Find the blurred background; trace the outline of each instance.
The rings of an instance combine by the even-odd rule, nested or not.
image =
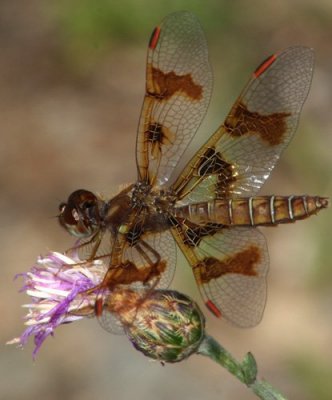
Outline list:
[[[32,342],[22,351],[3,343],[22,333],[24,310],[19,306],[29,300],[18,291],[22,282],[13,280],[13,276],[30,268],[37,256],[51,250],[65,250],[74,242],[57,224],[58,205],[75,189],[83,188],[109,195],[115,192],[120,184],[132,182],[136,176],[134,152],[136,129],[144,92],[146,46],[152,29],[168,13],[183,9],[191,10],[199,17],[207,36],[215,79],[212,103],[195,145],[203,142],[221,122],[245,84],[250,74],[262,60],[275,51],[298,43],[315,48],[316,63],[311,92],[303,110],[298,132],[263,190],[262,194],[316,194],[331,196],[332,161],[332,3],[328,0],[262,1],[198,1],[104,0],[28,1],[0,0],[0,113],[1,117],[0,188],[2,276],[0,294],[1,321],[0,399],[17,400],[164,399],[255,399],[254,395],[225,371],[203,357],[194,356],[180,364],[162,366],[145,358],[133,349],[125,337],[113,336],[102,330],[94,319],[58,328],[55,337],[47,339],[34,363],[31,356]],[[265,229],[270,251],[269,295],[264,317],[259,326],[249,330],[240,330],[207,314],[207,330],[239,359],[250,350],[258,361],[260,374],[292,400],[332,399],[332,319],[331,210],[326,210],[316,217],[291,225]],[[190,295],[201,304],[190,269],[180,254],[173,287]]]

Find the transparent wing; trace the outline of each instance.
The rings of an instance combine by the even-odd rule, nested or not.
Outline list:
[[[212,87],[212,74],[208,59],[207,44],[200,24],[194,15],[188,12],[177,12],[166,17],[161,24],[153,32],[150,40],[147,58],[146,83],[146,90],[138,130],[136,148],[136,154],[138,173],[138,180],[153,185],[163,185],[167,183],[181,156],[196,132],[206,112],[210,99]]]
[[[110,231],[102,231],[92,238],[86,239],[79,239],[72,248],[68,249],[65,253],[69,254],[82,261],[97,259],[101,259],[106,265],[109,264],[114,241],[114,237],[112,235]]]
[[[309,90],[313,71],[314,56],[312,50],[305,47],[298,46],[289,48],[279,54],[271,56],[257,68],[248,84],[234,105],[224,123],[193,158],[173,186],[175,191],[184,203],[200,201],[207,201],[218,197],[251,196],[256,194],[269,176],[277,162],[282,152],[288,145],[296,130],[301,110]]]
[[[206,305],[217,317],[221,317],[240,327],[249,327],[257,325],[262,317],[266,301],[266,279],[269,263],[268,252],[264,236],[255,228],[223,228],[215,224],[198,227],[186,221],[180,221],[173,229],[173,234],[179,246],[184,253],[192,268],[198,287]]]
[[[112,334],[121,335],[125,333],[123,325],[119,316],[114,313],[109,311],[107,307],[108,296],[112,296],[112,291],[105,289],[99,294],[97,302],[101,305],[96,307],[96,315],[99,323],[103,329]]]

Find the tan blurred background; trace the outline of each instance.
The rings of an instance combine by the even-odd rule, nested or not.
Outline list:
[[[32,343],[22,351],[3,343],[23,332],[21,303],[28,301],[25,295],[17,293],[21,282],[12,280],[15,274],[27,270],[39,254],[52,250],[64,250],[72,244],[72,239],[59,227],[55,218],[59,202],[66,199],[70,192],[81,187],[109,195],[122,183],[135,180],[134,148],[136,128],[143,96],[146,46],[151,30],[166,14],[179,9],[191,10],[199,17],[207,35],[215,78],[215,87],[211,107],[196,144],[201,143],[221,122],[255,67],[272,52],[296,44],[311,46],[316,50],[316,66],[311,92],[304,108],[298,133],[263,190],[263,194],[316,194],[331,196],[332,104],[332,4],[330,0],[266,1],[206,1],[90,0],[28,1],[0,0],[0,105],[1,143],[0,151],[1,269],[1,319],[0,399],[12,400],[169,399],[194,400],[255,399],[250,392],[226,372],[207,359],[195,356],[180,364],[162,366],[145,358],[133,349],[125,337],[108,335],[93,319],[59,328],[54,338],[47,339],[34,363],[31,357]],[[263,320],[257,328],[243,331],[207,315],[208,331],[240,359],[249,349],[257,358],[261,375],[294,400],[332,399],[332,320],[331,209],[317,216],[294,225],[263,230],[268,239],[271,261],[268,302]],[[179,264],[173,286],[200,301],[190,269],[179,254]]]

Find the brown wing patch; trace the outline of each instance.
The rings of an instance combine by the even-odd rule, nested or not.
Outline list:
[[[161,156],[162,146],[165,145],[170,145],[174,142],[175,136],[170,130],[164,127],[159,123],[153,122],[149,124],[147,131],[145,131],[146,139],[150,144],[151,148],[151,156],[155,159]]]
[[[146,283],[153,278],[159,278],[166,269],[167,265],[166,261],[162,260],[156,265],[147,265],[143,267],[137,268],[135,264],[128,260],[118,266],[109,269],[105,277],[105,282],[110,290],[111,289],[120,284],[128,285],[139,282],[140,283]]]
[[[194,268],[199,270],[199,275],[200,283],[203,284],[209,283],[213,279],[217,279],[224,275],[229,273],[238,274],[249,276],[257,276],[256,267],[261,261],[260,251],[258,247],[252,245],[246,249],[227,257],[222,261],[212,257],[208,257],[198,263]]]
[[[217,181],[215,187],[215,192],[216,197],[228,197],[231,191],[233,185],[236,181],[236,174],[235,167],[224,159],[218,151],[213,147],[208,147],[201,157],[200,156],[200,161],[196,168],[197,168],[197,175],[203,178],[209,175],[217,175]]]
[[[223,226],[219,224],[207,224],[203,226],[199,226],[189,222],[190,221],[181,222],[183,228],[182,232],[184,244],[191,247],[197,247],[200,243],[203,238],[207,236],[212,236],[223,228]]]
[[[191,198],[190,202],[197,202],[210,200],[216,198],[223,198],[231,197],[235,183],[236,185],[238,173],[236,165],[227,161],[213,145],[208,143],[200,149],[194,160],[194,164],[189,164],[183,174],[185,176],[187,175],[191,179],[183,179],[182,174],[172,187],[174,191],[180,199],[189,195]],[[197,196],[194,192],[195,188],[197,191]]]
[[[278,112],[266,115],[263,115],[258,112],[250,112],[242,102],[238,102],[234,106],[230,114],[225,122],[225,126],[226,130],[231,136],[238,137],[249,134],[255,134],[260,136],[262,140],[268,143],[269,145],[274,146],[281,144],[284,140],[284,136],[287,132],[287,127],[286,118],[292,115],[291,113],[285,112]]]
[[[216,151],[214,147],[208,147],[204,153],[201,157],[201,160],[197,168],[197,172],[199,176],[204,176],[210,174],[221,174],[225,176],[232,176],[232,165],[226,162],[222,157],[220,153]]]
[[[115,263],[114,262],[110,272],[111,276],[116,282],[128,280],[132,280],[135,287],[146,288],[146,284],[156,285],[160,288],[165,288],[169,286],[174,274],[176,263],[176,249],[174,241],[169,231],[149,232],[148,230],[151,226],[150,221],[145,221],[142,227],[140,223],[136,224],[137,229],[134,228],[125,235],[126,244],[122,252],[121,262]],[[124,271],[122,272],[113,272],[113,268],[118,269],[119,264]],[[162,225],[165,220],[156,223],[155,227],[161,223],[164,230],[166,225]]]
[[[147,91],[149,95],[161,100],[165,99],[166,100],[173,96],[176,92],[177,93],[184,95],[194,100],[201,100],[202,98],[203,89],[201,85],[195,83],[192,78],[191,74],[178,75],[172,71],[165,73],[159,69],[148,65],[147,68],[151,70],[152,82],[149,81],[147,82],[148,86]]]

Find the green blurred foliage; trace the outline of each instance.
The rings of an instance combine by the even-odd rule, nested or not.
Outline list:
[[[87,0],[61,0],[51,5],[46,3],[45,7],[55,13],[61,22],[63,28],[72,38],[79,37],[88,45],[97,41],[104,42],[111,38],[123,41],[128,39],[132,40],[145,38],[146,29],[150,30],[152,26],[169,13],[181,10],[188,10],[198,15],[207,31],[220,30],[234,34],[234,40],[242,34],[244,30],[257,26],[253,34],[265,40],[264,33],[273,27],[269,23],[281,21],[290,23],[298,13],[298,9],[286,3],[282,4],[276,13],[277,7],[272,4],[266,4],[264,18],[260,18],[259,11],[260,1],[253,1],[249,7],[245,7],[243,1],[237,0],[232,1],[222,0],[208,0],[204,2],[197,0],[169,0],[165,2],[146,0],[124,0],[117,2],[110,0],[99,0],[95,2]],[[301,23],[305,25],[319,24],[322,30],[329,27],[331,17],[319,7],[316,7],[314,3],[304,3],[301,8]]]
[[[280,49],[280,42],[287,37],[287,46],[294,44],[312,45],[312,31],[318,37],[329,29],[330,16],[314,3],[306,2],[301,5],[300,16],[298,7],[286,2],[281,3],[254,1],[245,4],[240,0],[229,1],[225,0],[174,0],[162,1],[140,0],[124,0],[117,2],[110,0],[61,0],[55,3],[44,3],[44,12],[54,20],[58,30],[59,46],[65,63],[72,73],[79,75],[92,69],[95,64],[117,46],[136,45],[145,46],[152,30],[167,14],[180,10],[189,10],[197,15],[207,35],[210,49],[214,56],[214,65],[216,69],[215,59],[224,73],[223,90],[218,91],[218,101],[224,102],[225,98],[222,93],[237,92],[244,83],[248,73],[248,65],[242,61],[249,61],[252,69],[272,52]],[[264,6],[264,15],[259,13]]]
[[[223,25],[228,21],[234,20],[235,12],[234,2],[216,1],[209,1],[209,7],[204,3],[200,1],[180,0],[170,0],[166,2],[152,2],[149,0],[124,0],[120,2],[116,2],[109,0],[101,0],[94,2],[87,0],[76,1],[72,0],[68,1],[61,1],[53,8],[56,12],[61,22],[63,28],[70,36],[72,40],[76,40],[79,36],[87,45],[92,45],[97,41],[101,43],[106,42],[110,39],[124,41],[129,39],[132,40],[145,38],[144,26],[151,28],[158,21],[169,12],[187,9],[201,16],[207,27],[212,27],[217,23]],[[224,18],[220,19],[220,10],[223,17]]]
[[[291,373],[303,388],[305,393],[308,395],[304,398],[322,400],[331,400],[332,384],[331,378],[332,374],[332,365],[324,363],[321,359],[317,359],[313,353],[306,353],[298,356],[289,361],[289,368]]]
[[[230,25],[241,23],[241,13],[237,12],[233,2],[209,0],[209,7],[202,1],[178,0],[169,0],[165,2],[152,2],[148,0],[124,0],[120,2],[116,2],[109,0],[101,0],[94,2],[87,0],[76,1],[71,0],[67,1],[60,1],[50,7],[47,3],[45,9],[47,13],[51,13],[58,23],[59,33],[62,38],[63,49],[71,63],[75,62],[79,64],[84,63],[88,64],[93,63],[95,56],[103,50],[108,50],[112,45],[131,42],[130,43],[145,41],[154,26],[159,23],[166,14],[180,10],[189,10],[199,15],[205,30],[212,30],[217,27],[226,31],[230,30]]]

